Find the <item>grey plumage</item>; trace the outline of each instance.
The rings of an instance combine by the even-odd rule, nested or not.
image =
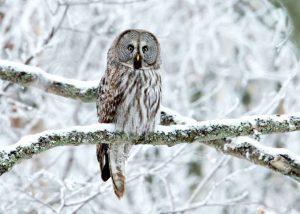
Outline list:
[[[154,131],[159,119],[159,111],[161,99],[160,52],[160,47],[157,39],[152,33],[142,30],[135,30],[131,29],[123,32],[116,38],[108,52],[107,65],[106,71],[100,82],[97,100],[97,112],[100,123],[114,123],[117,131],[123,131],[128,134],[145,134],[148,132]],[[120,143],[109,145],[103,144],[97,145],[97,158],[99,162],[101,173],[101,178],[105,181],[112,177],[115,194],[121,199],[125,191],[125,163],[132,145],[125,142]]]

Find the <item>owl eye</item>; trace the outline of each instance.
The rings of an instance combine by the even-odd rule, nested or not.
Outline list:
[[[127,46],[127,49],[132,53],[134,49],[134,46],[131,44]]]
[[[148,50],[148,46],[143,46],[142,49],[143,53],[146,53]]]

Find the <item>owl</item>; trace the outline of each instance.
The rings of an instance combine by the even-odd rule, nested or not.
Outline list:
[[[101,80],[97,93],[97,113],[100,123],[111,123],[115,124],[115,130],[124,132],[130,135],[141,135],[154,131],[159,119],[161,96],[160,46],[156,37],[148,31],[135,29],[129,29],[118,35],[112,44],[107,55],[107,67],[104,75]],[[113,144],[101,144],[97,145],[96,153],[100,168],[102,181],[106,181],[111,177],[115,194],[120,199],[123,195],[125,191],[125,162],[131,149],[131,145],[125,142],[120,142]]]

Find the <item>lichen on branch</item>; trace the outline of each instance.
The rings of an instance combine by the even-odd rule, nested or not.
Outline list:
[[[84,102],[90,102],[94,101],[96,97],[96,93],[99,81],[84,81],[72,80],[64,78],[59,76],[46,73],[45,71],[39,68],[18,63],[4,60],[0,60],[0,79],[16,83],[22,86],[29,87],[35,87],[56,95],[65,97],[70,98]]]
[[[140,144],[163,145],[173,146],[180,143],[204,142],[209,145],[214,147],[224,153],[230,154],[241,158],[248,159],[246,154],[233,149],[231,154],[228,149],[221,148],[218,140],[224,142],[223,138],[229,138],[241,136],[245,136],[253,134],[255,129],[263,134],[268,134],[284,132],[289,132],[299,130],[300,124],[300,113],[296,114],[276,116],[254,116],[237,119],[216,120],[212,121],[195,122],[191,124],[182,125],[158,126],[157,131],[146,135],[138,136],[129,136],[121,132],[114,132],[114,124],[98,124],[87,126],[72,127],[67,129],[48,131],[43,132],[39,134],[23,137],[17,144],[0,148],[0,174],[4,173],[21,160],[29,158],[44,151],[58,146],[71,145],[77,146],[83,144],[112,143],[127,142],[135,145]],[[172,115],[174,121],[179,121],[184,122],[184,117],[177,119],[176,115]],[[254,159],[249,160],[255,163]]]
[[[47,150],[58,146],[71,145],[75,146],[83,144],[111,143],[126,142],[133,144],[167,145],[172,146],[181,143],[203,142],[205,144],[212,147],[225,154],[231,155],[271,169],[272,170],[288,176],[300,182],[300,158],[295,154],[285,149],[276,149],[263,146],[256,141],[248,137],[232,139],[241,136],[249,136],[249,135],[281,133],[300,130],[300,113],[281,115],[262,115],[250,116],[237,119],[229,119],[198,122],[190,118],[185,117],[167,108],[162,107],[160,125],[157,129],[156,132],[141,136],[129,136],[123,133],[115,132],[113,124],[97,124],[88,126],[72,127],[60,130],[47,131],[34,135],[25,136],[17,143],[10,146],[0,147],[0,175],[8,171],[16,164],[22,160],[30,158],[35,155]],[[27,87],[35,87],[56,95],[87,102],[95,101],[98,81],[81,81],[68,79],[49,74],[39,68],[8,61],[0,60],[0,79],[12,82]]]

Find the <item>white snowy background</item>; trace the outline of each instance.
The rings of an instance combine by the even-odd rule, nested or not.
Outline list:
[[[285,9],[273,6],[268,0],[164,0],[69,0],[0,0],[0,58],[40,67],[49,73],[78,80],[100,80],[106,67],[106,55],[112,41],[121,31],[130,28],[140,28],[149,30],[157,36],[161,44],[163,68],[163,105],[200,121],[208,119],[237,118],[247,115],[264,114],[291,113],[299,111],[300,105],[299,63],[295,49],[289,39],[292,28]],[[191,145],[181,144],[173,147],[161,146],[136,146],[128,161],[127,170],[127,188],[125,197],[120,201],[114,195],[110,181],[103,183],[100,178],[98,164],[95,154],[95,146],[61,147],[50,150],[21,163],[0,177],[0,213],[158,213],[187,208],[186,213],[294,213],[300,213],[300,185],[287,177],[239,159],[228,157],[197,142]],[[9,145],[17,142],[22,136],[50,129],[65,128],[76,125],[87,125],[97,122],[95,103],[85,103],[49,94],[34,88],[25,88],[0,80],[0,145]],[[300,156],[299,133],[261,136],[261,145],[287,148]]]

